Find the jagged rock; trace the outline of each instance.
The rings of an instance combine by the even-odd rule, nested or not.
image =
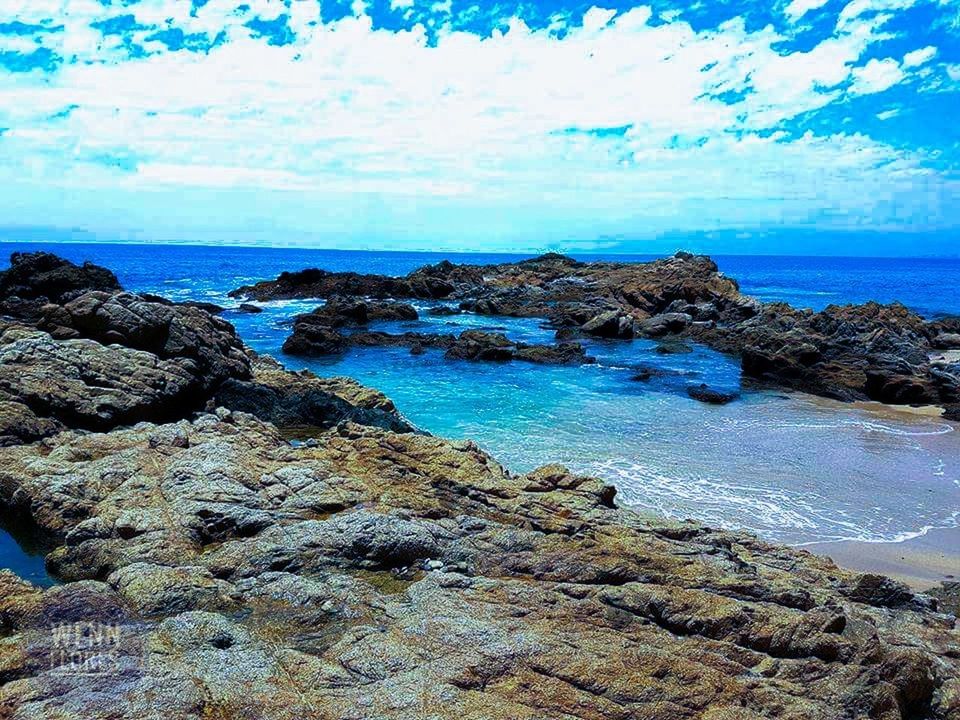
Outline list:
[[[290,355],[319,356],[344,353],[348,346],[347,340],[340,331],[327,325],[325,319],[308,316],[299,316],[294,325],[294,331],[285,341],[282,347],[283,352]]]
[[[415,308],[405,303],[357,300],[332,296],[324,305],[314,310],[309,316],[323,321],[328,325],[337,328],[352,325],[365,325],[370,322],[384,320],[403,320],[410,321],[417,320],[419,316]]]
[[[0,273],[0,303],[15,297],[24,300],[35,300],[57,303],[64,303],[89,290],[118,291],[122,289],[115,275],[105,268],[87,262],[80,266],[47,252],[15,253],[10,256],[10,267]]]
[[[250,413],[281,428],[290,436],[298,433],[307,436],[347,421],[384,428],[397,432],[415,432],[416,428],[400,415],[393,403],[381,393],[363,386],[348,378],[320,378],[307,371],[292,374],[271,358],[263,357],[254,362],[252,379],[245,381],[230,379],[219,388],[212,399],[212,405]]]
[[[192,362],[199,384],[205,391],[228,377],[249,377],[249,360],[233,326],[224,320],[196,307],[151,302],[131,293],[88,292],[65,304],[45,306],[39,326],[54,335],[89,338],[104,344],[118,344],[130,348],[149,352],[160,358]]]
[[[660,343],[656,346],[655,351],[658,354],[666,355],[675,354],[687,354],[693,352],[693,348],[687,343],[680,341],[665,341]]]
[[[43,432],[59,426],[104,430],[123,424],[149,420],[164,420],[180,417],[192,410],[202,407],[210,379],[200,372],[196,361],[189,358],[162,359],[151,353],[117,345],[109,347],[89,339],[56,340],[44,332],[11,325],[0,335],[0,401],[26,405],[37,418],[50,418]]]
[[[0,446],[13,445],[32,442],[38,439],[49,436],[63,429],[62,424],[50,418],[40,417],[29,407],[21,402],[5,400],[0,400]]]
[[[764,303],[741,294],[737,282],[724,276],[710,258],[680,252],[671,257],[647,263],[579,262],[560,256],[549,255],[523,262],[476,266],[440,262],[399,278],[308,271],[236,291],[267,297],[303,297],[312,294],[363,297],[441,297],[459,300],[463,308],[483,313],[546,318],[559,333],[558,340],[574,340],[577,332],[609,338],[656,337],[671,335],[704,343],[718,350],[740,356],[744,375],[763,383],[845,400],[874,400],[902,404],[956,405],[960,399],[960,374],[942,367],[949,359],[931,359],[931,350],[953,345],[952,335],[960,335],[960,319],[945,317],[928,323],[899,304],[884,305],[832,306],[819,313],[795,309],[783,303]],[[505,356],[504,350],[489,349],[490,355]]]
[[[935,336],[931,343],[933,348],[940,349],[960,349],[960,333],[943,333]]]

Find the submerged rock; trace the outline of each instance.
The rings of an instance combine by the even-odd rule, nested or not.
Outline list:
[[[727,404],[739,398],[739,393],[735,392],[725,392],[714,389],[705,384],[687,387],[686,392],[693,399],[709,404],[713,404],[720,405]]]

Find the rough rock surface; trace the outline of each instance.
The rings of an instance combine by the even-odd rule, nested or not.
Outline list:
[[[95,290],[116,291],[121,289],[117,278],[111,271],[88,262],[78,266],[53,254],[45,252],[23,253],[14,252],[11,256],[9,269],[0,272],[0,314],[33,315],[45,302],[62,303],[70,300],[86,291]]]
[[[462,308],[474,313],[546,318],[567,341],[579,334],[619,339],[635,337],[690,338],[741,357],[744,375],[754,381],[846,400],[870,400],[898,404],[932,404],[946,407],[946,418],[960,417],[960,363],[934,353],[960,346],[960,319],[946,318],[928,322],[899,304],[829,307],[821,312],[795,309],[783,303],[763,303],[743,295],[735,281],[724,276],[710,258],[681,253],[648,263],[582,263],[553,253],[518,263],[482,266],[460,265],[445,262],[422,268],[402,278],[303,271],[235,291],[258,298],[328,296],[418,297],[459,299]]]
[[[219,406],[251,413],[282,428],[286,437],[312,437],[318,430],[328,429],[347,421],[388,429],[397,432],[415,432],[416,428],[400,415],[392,401],[380,392],[363,386],[349,378],[321,378],[308,371],[294,372],[287,371],[271,357],[260,357],[253,363],[253,377],[248,380],[229,379],[218,388],[210,402],[213,407]]]
[[[362,331],[343,334],[339,328],[328,324],[328,318],[312,313],[296,317],[293,332],[286,340],[282,349],[285,354],[318,357],[343,353],[351,346],[368,347],[409,347],[414,354],[421,354],[425,348],[443,349],[447,359],[485,361],[506,361],[517,360],[540,364],[576,365],[595,362],[594,358],[587,355],[583,346],[576,342],[562,342],[555,345],[529,344],[510,340],[503,334],[478,330],[465,330],[460,335],[411,332],[397,334],[380,331]]]
[[[960,707],[960,637],[955,618],[933,611],[932,602],[883,577],[848,573],[806,552],[768,545],[750,536],[640,516],[615,507],[612,488],[554,465],[513,477],[472,444],[349,424],[319,437],[314,447],[289,445],[273,427],[246,414],[222,411],[193,420],[93,434],[65,432],[38,444],[0,449],[0,503],[31,518],[59,543],[48,564],[71,583],[42,592],[8,575],[0,581],[0,709],[7,718],[255,718],[740,718],[952,718]],[[118,630],[109,673],[90,677],[65,669],[50,629],[51,621],[116,623]]]

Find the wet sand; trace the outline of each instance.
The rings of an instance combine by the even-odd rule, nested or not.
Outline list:
[[[859,571],[880,573],[905,582],[917,591],[924,591],[939,585],[942,581],[960,579],[960,528],[932,530],[922,536],[898,543],[871,543],[850,541],[819,543],[804,546],[805,549],[817,554],[831,557],[839,566]]]

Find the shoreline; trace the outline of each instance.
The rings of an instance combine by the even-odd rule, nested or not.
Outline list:
[[[830,557],[838,566],[850,570],[882,574],[903,582],[918,592],[925,592],[940,585],[960,578],[960,527],[932,529],[922,535],[899,542],[865,542],[852,540],[814,543],[800,547],[816,555]]]

